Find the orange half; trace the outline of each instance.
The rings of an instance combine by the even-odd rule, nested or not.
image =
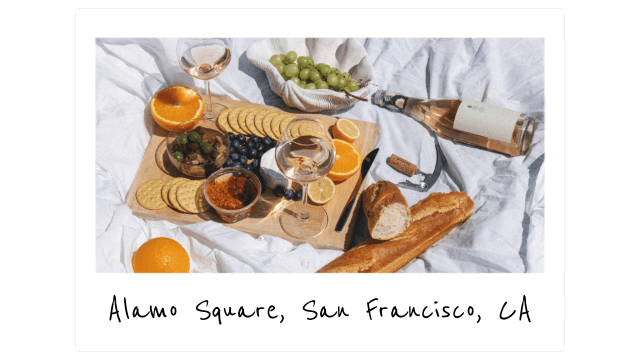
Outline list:
[[[360,168],[362,161],[361,155],[355,147],[346,141],[335,139],[333,141],[336,152],[336,159],[333,167],[327,176],[329,178],[334,181],[343,181],[347,179],[357,172]]]
[[[190,88],[182,86],[173,86],[161,90],[155,94],[150,103],[150,111],[155,121],[163,128],[169,131],[173,131],[176,126],[188,120],[194,120],[180,126],[176,131],[184,131],[193,127],[197,121],[202,115],[204,108],[204,104],[202,99],[198,92]]]

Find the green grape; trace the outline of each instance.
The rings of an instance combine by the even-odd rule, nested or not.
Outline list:
[[[308,66],[308,61],[306,57],[302,56],[300,56],[299,58],[298,56],[297,62],[300,67],[300,68],[304,68]]]
[[[347,91],[351,92],[359,90],[361,88],[348,72],[341,72],[340,70],[325,63],[319,63],[315,64],[314,60],[309,56],[297,56],[296,51],[290,51],[285,54],[274,54],[269,58],[270,63],[274,65],[285,81],[290,80],[302,88],[309,89],[329,89],[337,91]]]
[[[278,59],[274,59],[276,60],[269,60],[270,63],[275,66],[279,64],[283,64],[284,63],[280,60]]]
[[[289,64],[291,64],[295,62],[297,58],[297,53],[294,51],[289,51],[286,55],[286,59]]]
[[[297,76],[299,74],[299,70],[297,64],[288,64],[290,65],[286,65],[284,72],[286,76],[287,75],[289,77]]]
[[[303,68],[305,69],[300,70],[299,75],[300,79],[305,80],[309,79],[311,72],[312,71],[308,68]]]
[[[322,80],[322,76],[320,72],[317,70],[315,69],[310,71],[309,79],[313,82],[315,82],[319,80]]]
[[[321,74],[325,77],[327,77],[331,72],[331,67],[327,65],[328,66],[323,66],[320,70]]]
[[[335,87],[338,83],[338,76],[333,73],[327,75],[326,81],[329,86]]]
[[[275,65],[274,61],[275,62],[282,62],[284,58],[281,54],[276,54],[271,56],[269,61],[273,64]]]
[[[316,88],[319,89],[328,89],[329,87],[327,83],[326,82],[321,80],[316,83],[315,84]]]

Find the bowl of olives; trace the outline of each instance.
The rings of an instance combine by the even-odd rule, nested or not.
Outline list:
[[[177,125],[168,135],[166,141],[167,151],[170,160],[174,167],[187,176],[201,178],[205,177],[222,168],[229,155],[230,142],[226,134],[220,130],[216,122],[212,120],[200,119],[188,130],[184,130],[184,123]]]

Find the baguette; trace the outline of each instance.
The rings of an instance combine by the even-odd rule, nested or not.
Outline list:
[[[382,240],[388,240],[402,233],[409,227],[412,218],[410,209],[405,198],[398,187],[394,183],[387,181],[380,181],[369,186],[364,193],[363,198],[363,209],[367,222],[370,235],[373,239]]]
[[[473,201],[463,192],[433,193],[412,207],[411,211],[413,220],[410,226],[401,234],[388,241],[383,241],[367,238],[353,248],[320,269],[317,273],[390,273],[398,270],[425,251],[470,216],[474,206]]]

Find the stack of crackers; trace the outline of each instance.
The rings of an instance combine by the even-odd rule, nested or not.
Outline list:
[[[154,210],[158,210],[169,206],[178,211],[195,214],[205,212],[211,208],[205,198],[204,192],[205,180],[191,180],[179,177],[168,181],[157,179],[148,180],[139,186],[136,193],[136,197],[139,204],[147,209]]]
[[[259,137],[263,137],[267,136],[276,141],[278,141],[291,121],[295,118],[303,115],[285,113],[273,110],[249,107],[235,107],[237,108],[226,109],[220,113],[217,119],[218,125],[226,131],[236,135],[241,134],[249,136],[254,135]],[[308,135],[312,136],[319,130],[312,128],[313,123],[306,126],[300,126],[291,128],[291,135],[294,137],[304,136]],[[324,120],[317,118],[328,130],[329,126]]]

